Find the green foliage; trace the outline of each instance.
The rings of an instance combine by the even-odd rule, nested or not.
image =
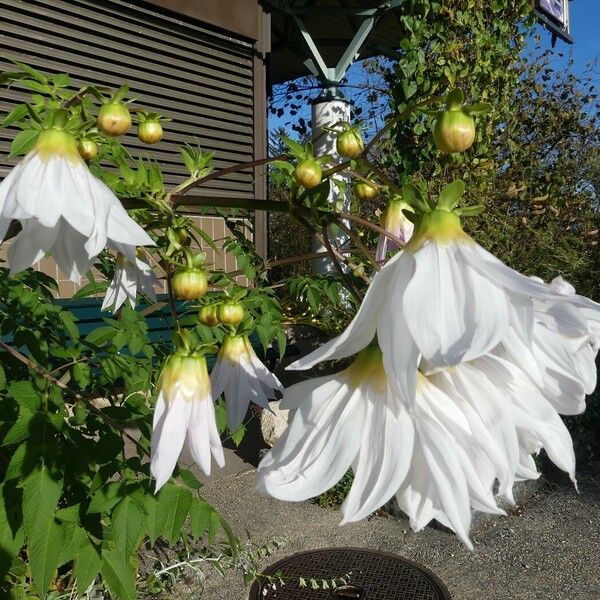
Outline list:
[[[22,588],[30,578],[34,590],[41,596],[52,586],[59,588],[76,584],[81,595],[99,574],[105,586],[118,598],[136,598],[137,549],[146,537],[152,544],[161,539],[173,544],[182,537],[211,543],[223,524],[216,510],[197,495],[201,485],[191,472],[182,470],[174,483],[167,483],[155,497],[149,477],[147,457],[150,444],[152,389],[156,368],[155,357],[165,351],[149,339],[144,318],[137,312],[125,307],[119,319],[105,319],[105,324],[83,338],[78,332],[75,316],[53,300],[54,282],[41,273],[24,272],[10,278],[6,269],[0,269],[1,316],[0,335],[12,337],[15,347],[31,356],[33,369],[10,357],[3,362],[0,380],[0,397],[3,407],[0,425],[4,461],[0,467],[3,501],[0,506],[1,589]],[[16,579],[24,543],[27,549],[28,568],[23,579]],[[69,390],[58,388],[42,372],[58,378]],[[62,578],[63,566],[72,568],[71,580]],[[128,436],[127,429],[140,431],[136,440]],[[189,534],[183,526],[190,519]]]

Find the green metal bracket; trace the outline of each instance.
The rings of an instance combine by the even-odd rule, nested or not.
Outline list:
[[[334,97],[341,97],[337,89],[342,80],[379,20],[387,12],[397,8],[407,0],[390,0],[383,2],[379,7],[370,9],[358,8],[332,8],[313,6],[298,5],[286,0],[270,0],[270,5],[274,8],[288,14],[293,20],[307,47],[310,56],[303,62],[312,74],[320,79],[328,94]],[[335,67],[328,67],[323,58],[316,44],[301,18],[302,15],[333,14],[342,14],[351,19],[355,17],[363,17],[364,19]]]

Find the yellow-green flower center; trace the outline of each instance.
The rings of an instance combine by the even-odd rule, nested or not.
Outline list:
[[[346,370],[350,385],[354,388],[367,384],[374,387],[378,393],[385,393],[387,386],[387,379],[383,364],[381,351],[378,346],[370,346],[360,352],[355,360]]]
[[[227,360],[232,364],[237,364],[242,356],[248,353],[249,339],[245,336],[226,336],[223,341],[220,352],[219,351],[220,356],[223,360]]]
[[[159,387],[164,393],[168,401],[173,398],[177,390],[183,394],[184,398],[190,400],[194,397],[205,398],[209,396],[211,391],[210,380],[207,367],[206,358],[201,355],[192,355],[188,356],[184,355],[174,354],[168,358],[160,378]]]
[[[71,162],[83,162],[77,149],[77,144],[76,140],[73,136],[61,129],[55,128],[51,128],[45,130],[40,133],[36,143],[35,149],[42,160],[47,160],[54,156],[61,156],[66,158]]]
[[[421,248],[426,241],[432,240],[440,244],[447,244],[453,241],[460,240],[467,242],[472,239],[463,231],[459,217],[453,212],[441,209],[434,209],[433,211],[422,214],[415,226],[415,232],[406,247],[410,252],[414,252]]]

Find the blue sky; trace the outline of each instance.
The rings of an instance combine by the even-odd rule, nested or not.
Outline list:
[[[588,63],[600,55],[600,0],[571,0],[570,8],[571,33],[575,43],[571,46],[560,40],[556,42],[556,51],[564,53],[564,58],[557,57],[558,61],[565,60],[571,53],[575,61],[574,69],[576,73],[581,73],[585,70]],[[551,48],[551,36],[547,31],[540,27],[540,32],[542,36],[542,48]],[[595,68],[596,80],[600,81],[600,63],[597,63]]]

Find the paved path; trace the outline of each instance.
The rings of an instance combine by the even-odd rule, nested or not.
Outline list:
[[[224,514],[239,535],[247,529],[253,542],[263,544],[276,537],[285,537],[289,544],[267,559],[265,565],[302,550],[330,546],[357,546],[396,553],[421,563],[435,572],[446,584],[455,600],[600,600],[600,465],[579,472],[580,494],[560,478],[543,479],[522,489],[518,506],[505,517],[494,517],[477,520],[471,533],[476,550],[470,553],[453,535],[432,526],[417,534],[410,531],[406,520],[380,516],[355,524],[339,526],[340,512],[307,502],[296,504],[284,503],[262,497],[254,491],[254,470],[210,482],[203,490],[204,496]],[[202,598],[209,600],[246,600],[248,592],[237,574],[228,573],[224,580],[210,574]]]

